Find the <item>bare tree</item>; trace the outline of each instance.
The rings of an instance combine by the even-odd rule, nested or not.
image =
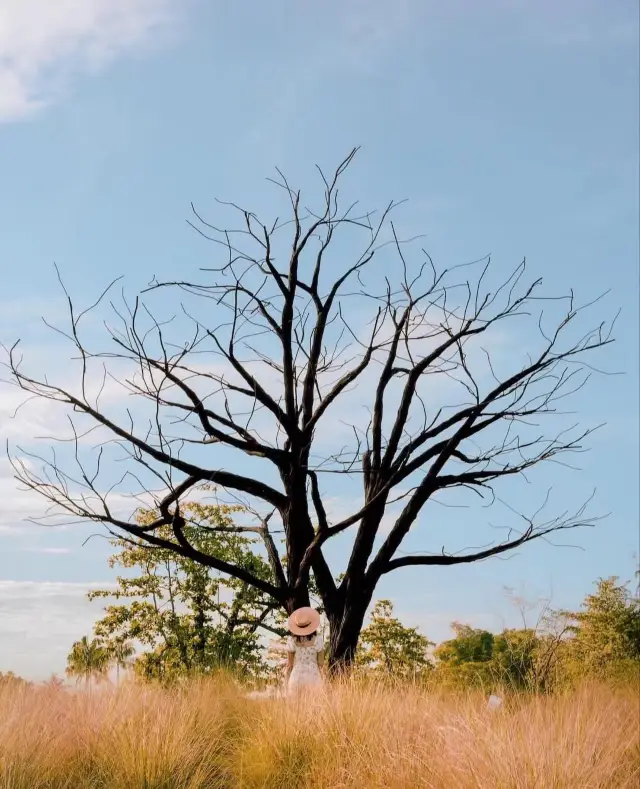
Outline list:
[[[590,523],[584,508],[549,519],[523,516],[523,528],[481,548],[402,554],[400,548],[428,502],[452,489],[471,491],[492,501],[494,483],[580,450],[591,429],[553,428],[560,402],[584,385],[591,371],[591,354],[611,342],[612,323],[575,333],[584,307],[577,308],[572,293],[562,298],[540,295],[541,280],[526,283],[524,262],[494,286],[488,259],[439,271],[423,249],[416,264],[409,262],[410,245],[400,238],[392,219],[393,203],[380,213],[359,213],[355,203],[342,209],[337,186],[356,153],[354,149],[329,178],[320,171],[324,194],[320,209],[308,209],[280,171],[274,183],[286,199],[288,217],[268,224],[238,205],[220,202],[220,210],[236,213],[240,224],[233,230],[217,228],[194,211],[192,226],[224,256],[218,266],[202,270],[203,281],[153,281],[133,302],[114,307],[115,327],[106,324],[111,348],[95,352],[81,336],[80,325],[88,311],[79,312],[68,295],[70,326],[65,332],[82,367],[76,389],[24,371],[17,344],[7,351],[11,380],[30,396],[60,402],[73,413],[71,444],[47,458],[24,451],[11,458],[19,481],[48,500],[56,512],[103,524],[117,536],[128,535],[188,557],[248,583],[271,596],[287,612],[308,603],[311,572],[330,625],[331,666],[350,665],[374,590],[384,574],[408,566],[451,566],[501,555],[539,538]],[[270,580],[198,550],[186,537],[182,503],[201,486],[214,484],[262,515],[256,525],[237,526],[260,535],[273,572]],[[528,321],[527,360],[505,371],[486,346],[498,327],[517,319]],[[161,516],[142,527],[112,503],[118,481],[131,493],[134,479]],[[106,385],[117,379],[140,402],[152,405],[144,421],[129,410],[119,419],[101,404]],[[357,479],[361,498],[348,516],[332,517],[326,486],[346,477]],[[327,449],[329,438],[341,439],[348,398],[355,385],[359,404],[369,406],[364,424],[351,423],[351,437],[340,449]],[[337,578],[326,559],[326,543],[350,528],[353,538],[345,570]],[[438,406],[431,394],[440,380],[459,393]],[[157,298],[176,314],[158,319],[149,305]],[[287,557],[280,560],[273,525],[281,524]],[[94,427],[107,436],[94,444],[91,462],[86,445]],[[116,450],[127,471],[119,480],[112,479]],[[162,539],[157,532],[164,525],[172,526],[173,539]],[[118,365],[132,364],[136,371],[126,376]],[[553,425],[546,431],[538,427],[543,418]],[[108,301],[106,290],[93,308]],[[557,313],[549,329],[548,309]]]

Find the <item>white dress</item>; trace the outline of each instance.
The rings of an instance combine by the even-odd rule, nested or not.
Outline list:
[[[294,654],[294,665],[288,680],[287,691],[293,693],[302,688],[321,686],[323,681],[318,664],[318,653],[322,652],[324,648],[322,636],[318,633],[315,638],[307,642],[298,643],[294,637],[289,637],[287,643],[287,651]]]

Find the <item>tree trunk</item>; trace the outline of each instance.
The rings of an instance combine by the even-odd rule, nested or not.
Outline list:
[[[299,608],[311,606],[310,599],[307,586],[305,585],[304,587],[294,591],[288,599],[286,600],[285,609],[288,615],[289,615]]]
[[[309,567],[301,578],[299,572],[304,555],[315,536],[314,527],[310,518],[307,494],[307,471],[309,447],[304,448],[300,446],[300,437],[296,436],[291,442],[290,450],[292,459],[288,467],[282,469],[280,474],[289,505],[281,514],[283,526],[286,537],[286,575],[290,587],[288,597],[285,602],[286,611],[289,615],[298,608],[310,606],[310,601],[308,587]]]
[[[287,550],[287,575],[290,584],[298,578],[298,570],[305,551],[313,536],[313,529],[307,511],[300,508],[297,515],[293,509],[283,515],[283,522],[285,533],[289,535]],[[296,586],[290,587],[288,596],[285,602],[285,608],[288,615],[292,614],[297,608],[310,606],[310,600],[308,586],[308,570],[304,582]],[[295,523],[295,528],[291,525]],[[305,534],[304,538],[300,536]]]
[[[202,579],[200,579],[199,587],[193,596],[192,606],[193,610],[194,642],[195,661],[199,670],[204,671],[206,660],[207,634],[207,626],[206,599],[202,583]]]
[[[329,670],[332,675],[345,674],[349,673],[354,661],[360,635],[363,625],[366,612],[370,601],[370,597],[359,597],[355,600],[347,600],[338,615],[329,615],[330,635]]]

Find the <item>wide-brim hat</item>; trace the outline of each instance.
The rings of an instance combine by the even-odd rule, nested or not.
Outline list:
[[[310,635],[318,630],[320,623],[320,615],[314,608],[308,607],[303,607],[294,611],[288,618],[288,629],[293,635],[302,636]]]

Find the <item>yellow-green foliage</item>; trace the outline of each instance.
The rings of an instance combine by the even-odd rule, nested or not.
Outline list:
[[[258,636],[258,626],[263,623],[275,629],[284,616],[263,593],[248,584],[213,571],[208,567],[165,548],[151,548],[141,540],[116,539],[111,542],[117,552],[110,557],[109,565],[127,570],[126,575],[118,576],[116,589],[91,590],[89,600],[116,598],[116,603],[110,602],[93,629],[97,639],[91,642],[108,655],[111,664],[124,668],[131,662],[130,643],[137,642],[140,651],[133,662],[136,673],[145,679],[171,681],[194,673],[206,673],[222,665],[233,664],[238,671],[264,672]],[[233,517],[244,510],[239,506],[186,502],[181,511],[187,522],[184,531],[191,543],[203,552],[241,568],[264,580],[271,579],[269,564],[251,548],[255,540],[233,531]],[[160,517],[156,510],[139,510],[136,521],[145,527]],[[170,541],[174,538],[172,527],[165,525],[156,530],[156,535]]]
[[[455,637],[441,644],[434,650],[435,668],[429,678],[430,684],[437,683],[450,688],[477,688],[489,692],[497,689],[542,692],[557,691],[575,686],[586,679],[611,684],[640,683],[640,603],[627,587],[614,578],[598,580],[594,593],[587,595],[579,612],[548,612],[540,628],[507,629],[498,635],[453,622]]]
[[[619,583],[615,576],[597,581],[595,592],[586,597],[581,611],[568,615],[572,622],[570,629],[575,636],[567,643],[563,659],[565,672],[575,681],[586,676],[600,680],[617,681],[640,677],[640,600],[630,592],[627,585]]]
[[[428,652],[433,644],[415,628],[405,627],[398,618],[393,617],[393,604],[388,600],[379,600],[373,608],[370,624],[361,632],[356,662],[359,667],[373,671],[377,674],[384,673],[399,676],[414,676],[424,673],[433,667]]]

